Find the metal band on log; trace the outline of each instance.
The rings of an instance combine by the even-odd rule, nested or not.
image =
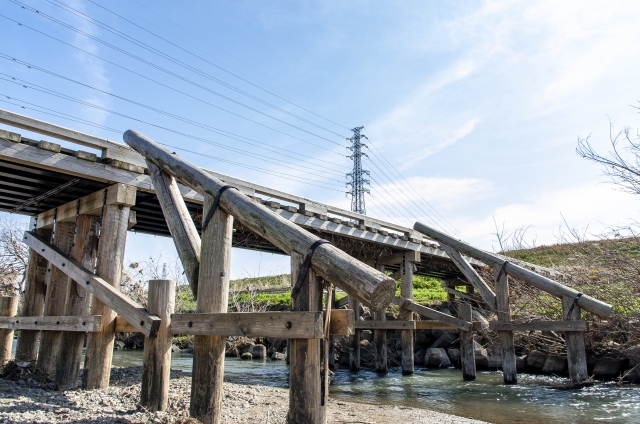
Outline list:
[[[425,235],[460,252],[491,265],[496,265],[500,267],[504,267],[504,272],[537,288],[559,297],[567,296],[573,298],[577,297],[578,291],[510,262],[504,257],[481,250],[419,222],[415,222],[414,229]],[[604,318],[608,317],[612,311],[612,306],[606,303],[586,295],[582,295],[578,301],[578,305],[585,310]]]
[[[357,299],[370,306],[374,310],[381,310],[390,304],[395,292],[395,281],[382,273],[358,261],[330,244],[325,244],[317,248],[312,260],[312,268],[318,275],[331,282]],[[320,238],[275,214],[265,206],[257,204],[245,195],[235,190],[229,190],[220,198],[220,207],[252,231],[268,240],[287,254],[294,252],[305,255],[312,244]],[[126,143],[160,168],[197,192],[214,196],[225,183],[163,148],[153,141],[136,131],[128,130],[123,137]]]

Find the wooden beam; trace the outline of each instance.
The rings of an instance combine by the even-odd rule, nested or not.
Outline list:
[[[346,296],[338,300],[336,300],[335,305],[335,307],[336,309],[341,308],[349,304],[349,296]]]
[[[584,338],[584,332],[566,331],[565,336],[569,374],[572,384],[579,385],[585,382],[589,378]],[[563,296],[562,302],[563,310],[563,314],[569,322],[576,323],[587,323],[581,320],[581,310],[579,306],[572,307],[574,299]],[[571,314],[568,313],[572,309]]]
[[[386,330],[380,329],[374,329],[374,343],[376,354],[375,363],[376,361],[376,371],[381,374],[384,374],[388,372],[388,363],[387,340],[387,334]],[[386,310],[381,311],[372,311],[373,319],[377,322],[381,323],[386,322]],[[377,267],[379,271],[384,272],[386,266],[378,264]]]
[[[385,330],[416,330],[416,321],[403,321],[397,320],[395,321],[357,321],[355,324],[355,328],[360,330],[365,329],[372,330],[376,329]]]
[[[435,330],[454,331],[458,331],[459,329],[458,327],[436,320],[422,320],[420,321],[416,321],[416,330]],[[480,331],[482,328],[481,322],[477,321],[472,321],[472,331]]]
[[[517,384],[517,375],[515,351],[513,331],[498,331],[501,347],[503,379],[505,384]],[[496,291],[496,295],[497,317],[499,322],[507,323],[511,321],[511,315],[509,301],[509,293],[508,278],[500,266],[495,265],[493,269]]]
[[[355,371],[360,370],[360,331],[354,329],[353,334],[349,336],[348,342],[349,348],[349,364],[350,370]],[[349,295],[349,309],[354,311],[354,318],[357,323],[360,319],[360,303],[356,299]]]
[[[376,310],[380,310],[389,305],[395,292],[395,282],[384,274],[358,261],[330,244],[323,244],[316,249],[311,262],[312,268],[320,276]],[[277,215],[268,208],[258,204],[237,190],[227,190],[220,199],[219,207],[239,220],[243,225],[263,237],[288,254],[296,252],[305,255],[309,249],[319,238]],[[124,141],[163,170],[200,193],[216,193],[226,184],[201,169],[185,161],[139,133],[131,130],[124,133]]]
[[[503,266],[506,273],[535,287],[559,297],[566,296],[574,298],[578,295],[577,291],[527,269],[510,262],[508,258],[502,257],[476,248],[468,244],[432,228],[420,222],[416,222],[413,228],[429,237],[462,253],[466,254],[491,265]],[[578,301],[578,305],[584,309],[601,317],[605,318],[611,314],[613,306],[586,295],[582,295]]]
[[[414,329],[401,330],[402,356],[402,362],[401,366],[403,375],[410,375],[414,373]],[[413,269],[414,265],[412,261],[407,260],[408,255],[405,251],[402,255],[404,259],[400,265],[402,273],[400,279],[400,293],[403,298],[411,299],[413,295]],[[399,309],[398,319],[410,321],[415,319],[413,311],[402,304]]]
[[[439,246],[448,254],[450,258],[471,284],[477,289],[479,293],[491,310],[496,310],[496,296],[491,289],[475,270],[458,251],[446,245],[442,244]]]
[[[118,333],[127,333],[140,332],[138,329],[131,324],[124,318],[120,316],[117,316],[115,322],[115,332]]]
[[[8,328],[4,328],[0,325],[0,368],[11,359],[13,340],[13,329]],[[0,296],[0,323],[1,323],[3,319],[9,320],[13,320],[17,312],[20,297],[15,296]]]
[[[85,332],[94,332],[99,330],[101,323],[102,317],[98,315],[88,315],[86,316],[45,316],[23,317],[0,317],[0,328],[16,330],[58,331]]]
[[[175,246],[181,261],[185,274],[195,298],[197,299],[198,279],[200,260],[201,240],[174,177],[160,170],[154,163],[147,161],[150,176],[153,182],[154,188]]]
[[[472,381],[476,379],[476,367],[473,335],[473,332],[460,330],[460,352],[461,356],[460,358],[463,375],[463,379],[466,381]],[[466,303],[460,303],[458,309],[458,314],[461,319],[471,321],[472,319],[472,308],[470,304]]]
[[[92,273],[31,232],[25,232],[24,243],[35,250],[53,264],[57,264],[67,275],[80,284],[109,307],[119,313],[139,331],[149,337],[155,337],[160,324],[160,318],[145,311],[145,309],[111,286],[108,282]]]
[[[404,260],[412,263],[421,261],[421,255],[420,251],[410,251],[397,252],[390,255],[380,256],[377,260],[378,265],[394,265],[401,264],[404,257]]]
[[[471,322],[465,321],[443,313],[428,307],[416,304],[412,300],[396,297],[393,302],[395,304],[403,307],[414,312],[427,317],[431,319],[440,321],[444,323],[449,324],[458,329],[466,331],[472,331],[472,326]]]
[[[343,309],[341,310],[331,309],[330,328],[330,335],[339,336],[349,336],[355,333],[355,315],[353,310],[347,310]]]
[[[588,323],[585,321],[533,321],[525,323],[511,322],[489,321],[489,330],[494,331],[554,331],[577,332],[583,332],[590,331]]]

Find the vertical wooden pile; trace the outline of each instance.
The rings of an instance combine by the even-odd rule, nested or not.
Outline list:
[[[409,375],[414,373],[414,330],[401,330],[402,356],[402,375]],[[401,298],[412,299],[413,293],[413,272],[414,266],[413,262],[408,260],[406,253],[403,253],[401,268]],[[403,307],[400,307],[398,319],[407,321],[414,320],[414,316],[413,312]]]
[[[355,329],[353,335],[349,336],[349,351],[350,353],[349,358],[350,370],[355,371],[360,370],[360,330]],[[348,308],[354,311],[355,319],[357,322],[360,317],[360,302],[359,302],[351,296],[349,296]]]
[[[579,385],[583,383],[588,379],[588,375],[584,336],[584,332],[565,332],[569,374],[572,384]],[[573,311],[571,309],[574,304],[575,299],[567,296],[562,297],[563,314],[566,320],[581,320],[581,308],[577,305],[573,306]]]
[[[517,384],[517,375],[515,351],[514,340],[512,331],[499,331],[498,333],[500,338],[502,359],[503,377],[505,384]],[[501,266],[494,266],[494,274],[496,285],[496,299],[497,315],[498,321],[507,322],[511,322],[511,315],[509,303],[509,296],[508,277]]]
[[[0,367],[10,360],[13,341],[13,330],[5,329],[0,329]],[[8,317],[12,317],[16,316],[19,302],[19,297],[15,296],[2,296],[0,299],[0,316]]]
[[[374,342],[376,354],[376,371],[379,373],[386,373],[388,370],[387,343],[386,341],[387,337],[386,330],[382,329],[376,329],[374,332]],[[377,321],[386,321],[386,309],[381,311],[373,312],[373,319]],[[385,267],[384,265],[378,265],[377,269],[384,273]]]
[[[463,379],[467,381],[472,381],[476,379],[476,367],[473,335],[474,335],[473,330],[469,331],[460,330],[460,337],[461,366],[463,374]],[[466,303],[461,303],[458,308],[458,318],[468,322],[472,322],[472,308],[470,304]]]

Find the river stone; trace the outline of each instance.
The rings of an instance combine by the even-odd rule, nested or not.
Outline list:
[[[284,360],[286,359],[286,355],[282,353],[278,352],[273,352],[271,356],[272,361],[273,360],[277,360],[279,361]]]
[[[254,344],[251,354],[252,354],[252,358],[259,359],[263,359],[267,358],[267,351],[266,346],[265,346],[261,344],[256,344],[255,346]]]
[[[241,357],[242,360],[251,360],[252,358],[252,354],[250,352],[246,352],[242,354]]]
[[[548,355],[543,366],[542,371],[544,373],[559,374],[566,373],[568,365],[566,356],[560,355],[556,355],[552,354]]]
[[[265,345],[268,346],[268,352],[270,356],[273,352],[282,352],[283,350],[287,345],[287,339],[283,338],[269,338],[265,340]]]
[[[426,350],[425,359],[425,364],[427,367],[438,368],[446,368],[451,367],[451,363],[448,356],[446,351],[441,348],[430,348]]]
[[[363,362],[373,364],[375,360],[376,355],[375,346],[371,344],[368,340],[360,340],[360,360]]]
[[[545,353],[538,350],[533,350],[526,356],[525,361],[525,365],[526,369],[537,372],[541,372],[543,368],[546,361],[547,356]]]
[[[372,342],[374,338],[374,335],[372,331],[370,330],[362,330],[360,334],[361,340],[367,340],[368,342]]]
[[[244,343],[240,348],[240,353],[242,354],[246,353],[250,353],[253,351],[253,347],[256,345],[252,342],[246,342],[248,343]]]
[[[460,349],[453,348],[447,350],[447,353],[451,363],[456,367],[460,367],[460,362],[461,354]]]
[[[621,371],[625,366],[627,362],[626,360],[622,359],[607,357],[606,356],[598,360],[593,372],[594,376],[599,379],[608,379],[618,377]]]

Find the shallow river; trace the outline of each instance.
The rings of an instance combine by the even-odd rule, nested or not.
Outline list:
[[[331,396],[338,399],[376,404],[402,405],[433,410],[495,423],[590,423],[595,422],[618,423],[640,423],[640,386],[618,386],[614,383],[599,383],[592,387],[580,390],[557,390],[550,387],[554,383],[561,383],[563,379],[553,377],[521,374],[517,385],[504,386],[501,372],[479,372],[476,382],[464,382],[460,371],[451,369],[436,370],[419,368],[413,376],[403,377],[399,371],[393,371],[384,376],[378,376],[375,372],[365,371],[354,373],[344,369],[337,370],[331,388]],[[284,387],[288,387],[288,366],[282,361],[243,361],[232,358],[225,358],[225,375],[231,382]],[[114,351],[113,365],[121,367],[142,365],[142,350]],[[172,368],[190,371],[193,357],[189,354],[173,353],[172,358]]]

